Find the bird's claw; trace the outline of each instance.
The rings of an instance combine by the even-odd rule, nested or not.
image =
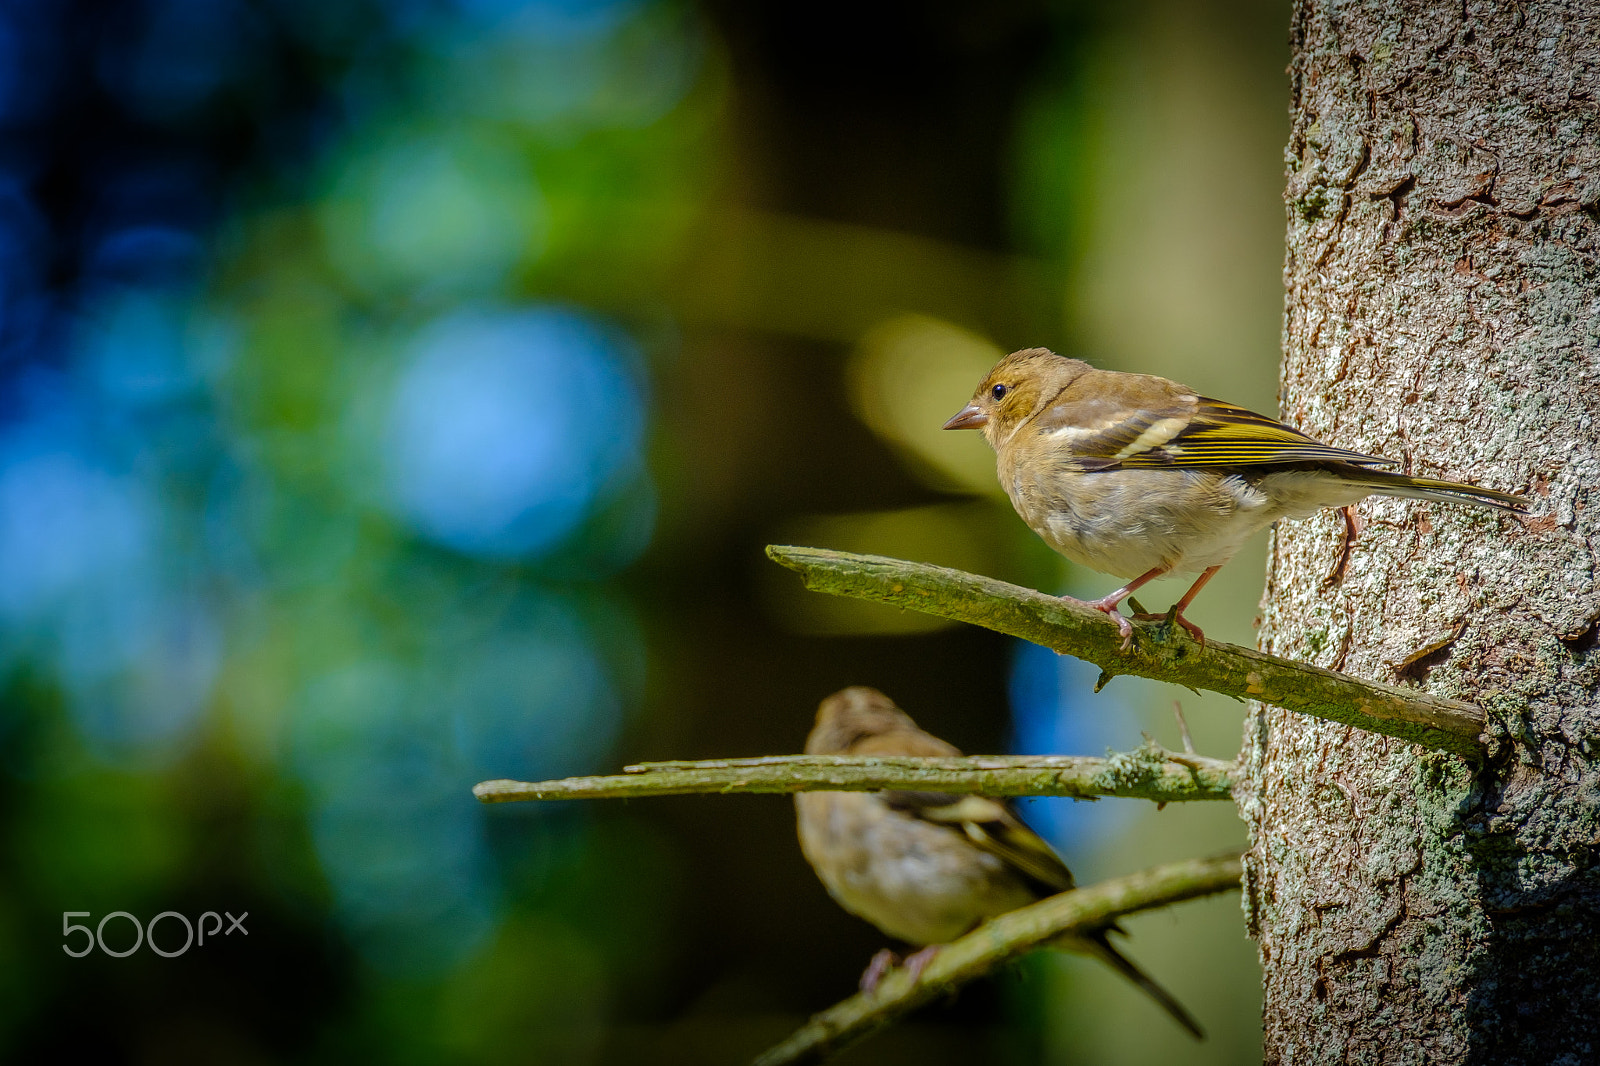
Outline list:
[[[901,957],[889,948],[882,948],[873,956],[859,981],[859,990],[864,993],[872,993],[887,975],[891,971],[902,964]],[[903,964],[912,981],[916,981],[925,967],[932,961],[941,946],[936,944],[927,946],[904,958]]]
[[[900,964],[900,957],[889,948],[882,948],[874,955],[860,977],[858,985],[861,992],[872,993],[888,972]]]
[[[1081,600],[1066,595],[1061,598],[1104,613],[1117,624],[1121,640],[1120,649],[1125,652],[1130,650],[1132,646],[1133,629],[1131,623],[1118,609],[1123,597],[1115,594],[1098,600]]]
[[[1186,618],[1178,608],[1175,606],[1164,614],[1146,613],[1134,614],[1134,619],[1138,621],[1157,621],[1164,622],[1169,626],[1175,624],[1180,626],[1190,634],[1196,642],[1204,647],[1205,637],[1201,628]]]
[[[932,961],[942,945],[935,944],[926,946],[905,959],[904,964],[913,982],[919,979],[921,973]]]

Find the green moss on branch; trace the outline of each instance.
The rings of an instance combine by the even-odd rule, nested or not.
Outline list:
[[[578,777],[546,782],[486,781],[474,787],[475,796],[487,803],[527,800],[611,798],[701,793],[785,793],[809,790],[869,791],[891,789],[914,789],[1003,796],[1129,797],[1165,802],[1231,799],[1234,764],[1193,755],[1179,755],[1149,744],[1137,750],[1104,758],[1051,756],[937,758],[820,756],[777,756],[747,759],[653,763],[627,767],[622,775]]]
[[[808,589],[874,601],[979,625],[1082,658],[1101,667],[1106,676],[1136,675],[1277,705],[1296,712],[1408,740],[1427,748],[1472,756],[1482,754],[1483,711],[1476,706],[1411,689],[1365,681],[1344,674],[1214,640],[1200,645],[1179,628],[1160,623],[1136,623],[1133,647],[1123,652],[1116,625],[1101,613],[1081,604],[962,571],[881,557],[802,547],[768,546],[768,557],[801,575]]]

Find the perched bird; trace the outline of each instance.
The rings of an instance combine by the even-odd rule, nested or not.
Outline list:
[[[844,908],[898,939],[923,948],[906,962],[917,973],[941,945],[964,935],[988,919],[1075,887],[1073,876],[1058,855],[999,799],[921,791],[861,792],[812,791],[795,793],[801,849],[832,897]],[[959,749],[922,730],[884,694],[867,687],[850,687],[823,699],[805,747],[806,754],[960,756]],[[1060,940],[1052,945],[1098,957],[1144,990],[1197,1039],[1204,1035],[1186,1010],[1109,943],[1108,932],[1122,930],[1113,926]],[[875,957],[861,981],[869,991],[896,960],[887,950]]]
[[[1348,506],[1371,494],[1478,505],[1519,514],[1525,501],[1505,492],[1378,469],[1393,461],[1324,444],[1274,419],[1204,396],[1163,377],[1099,370],[1039,347],[1009,354],[981,381],[970,403],[945,423],[944,429],[980,429],[997,454],[998,478],[1021,518],[1054,549],[1076,563],[1131,581],[1089,605],[1116,619],[1126,649],[1131,644],[1131,624],[1118,611],[1119,604],[1148,581],[1171,572],[1200,574],[1170,614],[1201,642],[1204,633],[1182,615],[1203,586],[1236,553],[1248,537],[1280,518],[1304,518],[1323,508]]]

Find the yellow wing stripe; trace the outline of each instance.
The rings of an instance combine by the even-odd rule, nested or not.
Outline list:
[[[1348,449],[1326,445],[1285,424],[1234,405],[1202,397],[1193,420],[1187,423],[1186,430],[1151,448],[1116,457],[1123,466],[1177,466],[1256,465],[1295,462],[1338,462],[1361,466],[1393,465],[1389,460]]]
[[[1132,441],[1115,454],[1112,458],[1120,461],[1164,445],[1176,437],[1190,424],[1188,419],[1179,417],[1169,417],[1157,421],[1142,432]]]

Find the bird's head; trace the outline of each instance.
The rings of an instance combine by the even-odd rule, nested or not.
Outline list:
[[[945,423],[943,429],[980,429],[990,444],[998,450],[1023,424],[1046,407],[1072,382],[1091,368],[1085,362],[1060,356],[1043,347],[1014,352],[1000,361],[977,387],[970,403]]]
[[[847,755],[861,740],[893,732],[918,729],[913,720],[882,692],[866,686],[852,686],[828,696],[819,705],[814,726],[807,739],[805,753],[815,755]]]

